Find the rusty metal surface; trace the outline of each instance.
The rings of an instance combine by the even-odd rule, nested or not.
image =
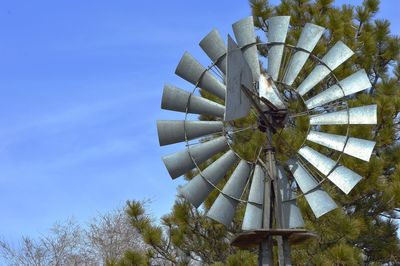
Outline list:
[[[263,97],[269,101],[278,109],[284,109],[287,107],[286,106],[280,94],[280,93],[274,84],[272,80],[269,80],[267,76],[265,74],[261,74],[259,82],[259,97]]]

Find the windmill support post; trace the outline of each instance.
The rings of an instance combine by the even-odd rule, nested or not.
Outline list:
[[[263,221],[262,225],[264,229],[272,229],[273,219],[275,217],[276,228],[282,228],[283,226],[282,219],[280,191],[277,180],[277,173],[276,162],[274,152],[274,148],[272,144],[272,130],[271,126],[273,117],[269,114],[266,118],[269,122],[265,129],[266,139],[266,149],[265,147],[266,154],[265,161],[268,168],[266,169],[267,173],[264,179],[264,200],[263,204],[264,210]],[[273,240],[271,234],[260,244],[259,261],[259,266],[267,266],[274,265],[273,260]],[[287,236],[278,236],[277,237],[279,265],[291,265],[290,248]]]

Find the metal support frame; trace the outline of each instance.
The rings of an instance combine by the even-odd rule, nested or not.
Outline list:
[[[242,89],[250,100],[264,122],[266,126],[265,130],[266,138],[266,146],[265,150],[266,152],[265,165],[267,166],[266,173],[264,180],[264,189],[263,216],[262,229],[271,229],[275,220],[275,228],[282,229],[283,225],[281,207],[282,203],[281,200],[280,191],[277,179],[277,170],[274,149],[272,143],[272,134],[277,131],[273,127],[273,118],[267,111],[271,110],[267,105],[262,107],[254,100],[251,90],[242,85]],[[270,266],[274,265],[273,256],[273,240],[271,235],[268,235],[261,243],[259,246],[259,256],[258,260],[259,266]],[[279,265],[291,265],[290,250],[289,241],[287,236],[277,235]]]
[[[268,167],[266,176],[264,180],[264,204],[263,229],[271,229],[275,219],[275,224],[276,228],[283,228],[281,200],[280,191],[277,179],[277,170],[274,150],[272,144],[272,131],[269,125],[265,132],[267,136],[266,151],[266,164]],[[273,243],[272,236],[268,236],[262,243],[260,246],[259,259],[259,266],[267,266],[274,265],[273,258]],[[290,250],[289,242],[287,236],[282,236],[278,235],[276,238],[278,246],[278,251],[279,265],[291,265]]]

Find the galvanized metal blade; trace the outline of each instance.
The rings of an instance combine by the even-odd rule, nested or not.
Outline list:
[[[337,208],[336,204],[330,196],[321,188],[319,184],[314,178],[304,167],[301,163],[296,160],[290,160],[289,163],[289,168],[293,175],[297,184],[300,188],[304,195],[306,200],[314,214],[316,218],[318,218],[327,213]]]
[[[246,205],[245,215],[244,216],[242,226],[242,230],[251,230],[258,229],[262,228],[263,210],[264,180],[265,174],[260,165],[256,165],[253,175],[248,199],[248,203]]]
[[[311,98],[306,101],[305,103],[308,109],[311,109],[318,106],[322,106],[322,105],[352,94],[353,94],[371,87],[372,86],[368,77],[364,69],[361,69],[343,80],[339,82],[340,86],[336,84],[332,86],[326,90]]]
[[[312,71],[300,85],[297,89],[298,93],[302,96],[312,89],[316,85],[327,76],[330,74],[330,70],[334,70],[335,69],[353,55],[354,53],[350,48],[346,46],[343,42],[340,41],[335,44],[321,60],[325,65],[321,64],[316,66]]]
[[[161,108],[167,110],[182,112],[186,112],[196,114],[209,115],[211,116],[224,117],[225,107],[217,103],[201,97],[193,95],[188,92],[176,87],[172,85],[165,85],[164,88],[162,98]]]
[[[268,42],[271,43],[278,42],[283,43],[285,42],[290,20],[290,16],[277,16],[271,18],[267,20],[268,26],[268,30],[267,34]],[[268,54],[268,65],[267,72],[275,82],[278,80],[282,57],[284,49],[284,45],[280,44],[276,44],[278,45],[273,45],[269,47]]]
[[[239,164],[236,168],[224,187],[222,192],[217,198],[209,210],[207,216],[212,219],[227,226],[229,226],[234,216],[237,205],[239,202],[238,200],[241,196],[245,187],[248,178],[250,173],[251,168],[249,164],[245,161],[241,160]]]
[[[243,54],[250,68],[252,73],[253,81],[256,82],[259,80],[260,71],[260,67],[257,48],[255,44],[256,42],[256,36],[254,28],[253,17],[251,16],[237,22],[232,25],[233,31],[237,42],[240,47],[243,47],[249,45],[248,47],[244,48]]]
[[[219,33],[216,29],[214,29],[201,40],[199,44],[200,46],[207,55],[216,65],[223,74],[226,74],[226,57],[227,47],[226,47],[222,38]]]
[[[259,87],[259,96],[264,98],[268,100],[270,102],[278,109],[285,109],[286,105],[283,100],[280,93],[271,79],[267,79],[269,78],[264,74],[260,74]]]
[[[253,89],[252,76],[251,70],[247,63],[241,50],[228,34],[227,74],[226,78],[227,80],[227,85],[225,101],[225,110],[224,121],[229,121],[241,118],[247,115],[250,110],[250,101],[242,89],[242,85],[249,89]]]
[[[304,227],[304,221],[300,211],[297,205],[294,191],[290,187],[290,183],[289,185],[288,179],[284,171],[284,169],[278,166],[278,185],[281,198],[282,202],[282,228],[293,228]]]
[[[326,29],[322,27],[311,23],[306,23],[302,31],[299,39],[296,45],[296,47],[307,51],[311,53],[325,30]],[[309,57],[309,53],[301,50],[297,50],[293,55],[289,62],[288,67],[283,79],[283,83],[291,86],[296,78]]]
[[[336,163],[335,161],[320,153],[307,146],[306,146],[299,149],[299,154],[324,175],[329,175],[326,177],[347,195],[362,178],[361,176],[347,168],[343,166],[337,166],[331,173],[331,170],[335,167]]]
[[[158,120],[157,125],[158,135],[160,146],[171,144],[193,139],[210,134],[222,131],[224,126],[222,121],[198,121],[176,120]]]
[[[222,99],[226,98],[225,97],[225,89],[226,91],[225,85],[216,78],[204,67],[191,55],[187,52],[185,52],[180,61],[176,69],[175,74],[193,84],[213,94]]]
[[[223,178],[226,174],[229,169],[238,161],[238,158],[232,150],[229,150],[223,155],[218,159],[210,165],[199,174],[194,177],[185,185],[179,189],[179,193],[187,199],[191,204],[197,208],[203,203],[214,188]]]
[[[338,151],[343,151],[344,153],[360,159],[365,161],[369,161],[371,155],[376,142],[357,138],[349,137],[346,144],[346,136],[344,136],[315,131],[310,131],[306,139],[313,142]]]
[[[345,110],[323,114],[315,115],[310,116],[310,125],[335,125],[358,124],[367,124],[371,125],[377,123],[377,105],[375,104],[373,105],[363,106],[359,107],[349,108],[349,111]]]
[[[201,164],[214,155],[227,149],[228,145],[224,136],[222,136],[206,142],[188,147],[187,149],[171,154],[161,157],[170,175],[173,179],[178,177],[191,170],[196,166],[193,160],[198,164]]]

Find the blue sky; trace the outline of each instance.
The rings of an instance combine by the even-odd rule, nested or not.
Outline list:
[[[173,83],[189,90],[193,87],[174,75],[174,70],[184,51],[189,51],[205,65],[208,61],[197,44],[212,28],[218,28],[224,37],[230,30],[232,23],[250,14],[247,1],[100,1],[0,0],[0,214],[0,235],[13,242],[22,235],[37,235],[46,231],[54,222],[73,217],[83,223],[98,213],[122,206],[129,199],[150,199],[152,213],[159,216],[169,211],[173,203],[177,187],[183,181],[170,179],[160,157],[165,154],[181,149],[181,145],[159,148],[155,123],[156,119],[182,119],[183,115],[160,110],[160,101],[164,83]],[[379,16],[392,20],[392,33],[399,34],[399,21],[393,1],[383,0]]]

